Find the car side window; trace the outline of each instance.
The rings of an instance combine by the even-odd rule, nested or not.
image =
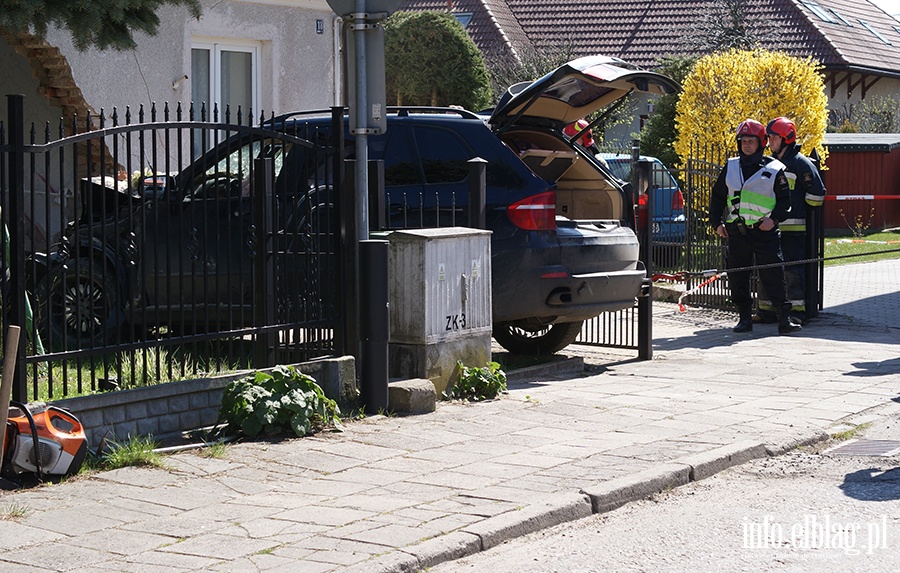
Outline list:
[[[239,147],[206,170],[202,175],[195,179],[195,185],[192,193],[185,197],[184,202],[194,199],[237,196],[239,191],[240,196],[248,197],[250,193],[251,177],[251,164],[254,159],[268,157],[274,159],[275,176],[276,180],[284,165],[285,158],[291,147],[290,143],[269,139],[253,141]]]
[[[417,146],[427,184],[454,183],[465,181],[468,175],[469,167],[467,162],[472,158],[472,153],[454,133],[446,130],[425,126],[417,126],[414,131]]]
[[[653,165],[653,181],[654,187],[663,188],[673,188],[677,187],[677,183],[673,179],[671,175],[661,162],[655,162]]]
[[[422,177],[413,146],[410,140],[408,129],[401,126],[391,127],[391,131],[384,137],[372,138],[373,158],[377,159],[384,145],[383,153],[385,186],[396,186],[421,184]]]

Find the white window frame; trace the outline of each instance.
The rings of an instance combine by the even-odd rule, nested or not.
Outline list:
[[[251,107],[254,114],[259,113],[261,103],[261,57],[262,43],[257,41],[209,38],[194,38],[191,45],[191,50],[198,49],[208,50],[210,55],[210,92],[205,100],[207,104],[208,114],[207,118],[211,120],[213,104],[219,104],[220,121],[224,113],[224,106],[222,106],[221,79],[221,53],[225,51],[250,53],[251,57]],[[237,110],[233,108],[232,112],[233,120]],[[242,113],[246,115],[249,111],[242,108]],[[195,106],[199,106],[201,101],[194,101]]]

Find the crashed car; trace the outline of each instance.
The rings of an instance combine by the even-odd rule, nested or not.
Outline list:
[[[646,273],[638,259],[638,241],[633,230],[633,201],[620,181],[609,174],[591,154],[563,133],[564,126],[605,107],[634,91],[663,95],[680,89],[673,80],[603,55],[576,59],[534,82],[514,85],[488,116],[454,108],[389,108],[386,133],[368,136],[368,159],[384,162],[384,212],[370,215],[370,220],[384,220],[384,230],[447,225],[467,226],[469,160],[479,158],[486,160],[486,228],[491,231],[493,334],[498,343],[513,353],[534,355],[554,353],[576,340],[584,321],[605,312],[632,307]],[[154,216],[140,218],[141,232],[116,226],[117,246],[104,248],[102,258],[78,253],[66,263],[69,276],[50,291],[50,316],[58,335],[77,340],[107,341],[155,308],[154,324],[223,325],[231,329],[250,324],[254,267],[241,261],[252,259],[250,170],[255,157],[273,157],[278,232],[304,239],[285,240],[279,251],[299,256],[309,251],[332,252],[314,240],[336,230],[322,228],[327,218],[319,216],[336,204],[328,184],[332,176],[313,154],[314,145],[301,145],[299,138],[334,145],[331,110],[292,113],[273,118],[262,127],[289,135],[278,143],[249,129],[226,140],[162,184],[146,184],[140,195],[155,204]],[[312,297],[303,292],[318,287],[321,270],[284,263],[279,274],[294,273],[290,286],[276,292],[276,306],[287,312],[310,312]],[[342,153],[353,160],[354,138],[346,128]],[[211,272],[225,273],[226,280],[208,281]]]

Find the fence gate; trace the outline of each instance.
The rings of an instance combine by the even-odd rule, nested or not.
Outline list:
[[[7,275],[3,283],[3,324],[24,324],[29,335],[20,350],[13,395],[18,400],[47,400],[109,388],[125,388],[342,353],[340,257],[334,146],[315,133],[299,132],[290,121],[247,117],[226,109],[220,122],[217,111],[182,114],[182,110],[145,111],[86,118],[68,125],[23,128],[22,96],[9,96],[9,122],[0,128],[0,178]]]

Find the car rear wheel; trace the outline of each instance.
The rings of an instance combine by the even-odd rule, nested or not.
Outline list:
[[[548,355],[557,352],[572,343],[581,332],[583,321],[555,324],[539,328],[527,328],[506,324],[495,325],[493,331],[493,338],[503,347],[514,354],[531,355]]]

